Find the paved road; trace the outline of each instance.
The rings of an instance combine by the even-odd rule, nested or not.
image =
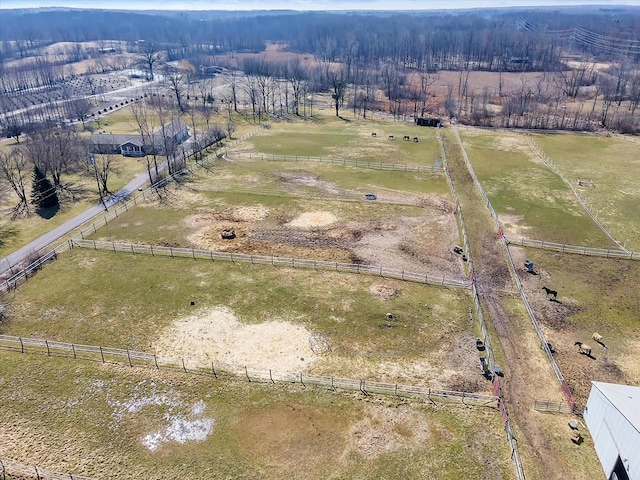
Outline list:
[[[74,229],[98,215],[114,205],[127,197],[148,182],[148,174],[146,171],[139,174],[122,189],[104,201],[104,205],[99,203],[62,224],[54,228],[40,237],[0,260],[0,275],[4,273],[13,266],[23,261],[31,254],[42,249],[66,235]]]

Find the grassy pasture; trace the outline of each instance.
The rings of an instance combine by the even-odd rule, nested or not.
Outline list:
[[[550,342],[556,347],[555,357],[572,390],[577,394],[580,402],[585,403],[590,389],[590,380],[618,383],[638,384],[640,380],[640,370],[637,360],[640,355],[640,324],[640,297],[636,294],[640,280],[640,263],[636,261],[620,260],[557,253],[540,250],[515,247],[511,249],[520,261],[527,256],[541,269],[540,275],[534,276],[522,273],[521,277],[529,298]],[[574,344],[578,340],[593,346],[593,358],[577,354]],[[549,302],[541,286],[548,286],[558,291],[558,302]],[[590,338],[594,331],[603,335],[607,351]]]
[[[501,131],[495,132],[466,129],[462,129],[460,134],[474,169],[486,193],[505,226],[505,233],[555,242],[605,248],[611,248],[615,246],[599,229],[583,210],[570,189],[563,181],[534,156],[522,134]]]
[[[0,351],[0,388],[3,392],[3,406],[0,410],[0,449],[7,457],[54,471],[69,472],[100,478],[138,479],[259,478],[287,479],[336,478],[420,478],[511,479],[513,472],[499,414],[491,409],[426,404],[293,387],[219,380],[148,369],[136,369],[55,358],[35,357]],[[191,425],[212,427],[207,437],[182,443],[162,437],[176,421],[186,429]],[[161,439],[153,451],[147,446],[153,437]]]
[[[269,129],[251,138],[248,142],[253,152],[268,154],[333,157],[385,163],[425,165],[430,166],[440,159],[440,148],[436,129],[416,126],[410,123],[396,122],[390,119],[379,118],[373,119],[341,119],[322,111],[310,119],[295,119],[271,124]],[[402,141],[405,135],[410,136],[411,141]],[[413,142],[413,137],[418,137],[419,143]],[[395,140],[388,140],[389,135],[393,135]],[[377,137],[370,136],[374,131]]]
[[[566,177],[576,185],[577,179],[595,182],[596,188],[577,187],[582,197],[591,205],[594,212],[617,240],[627,243],[627,248],[636,251],[640,250],[640,189],[638,185],[640,178],[640,144],[613,137],[582,135],[549,134],[532,136],[537,143]]]
[[[333,353],[314,364],[314,372],[345,376],[363,375],[368,378],[453,387],[470,390],[489,388],[480,380],[474,341],[474,325],[468,313],[471,304],[470,291],[405,283],[376,277],[250,265],[116,254],[106,251],[74,250],[46,268],[8,298],[8,317],[1,329],[3,334],[44,338],[81,343],[150,351],[164,329],[177,320],[194,314],[193,300],[201,311],[220,306],[228,307],[243,325],[256,325],[272,319],[280,319],[326,335],[331,344]],[[394,295],[378,296],[373,289],[382,286]],[[393,312],[397,320],[390,325],[384,318],[386,312]],[[73,282],[59,282],[59,278],[74,278]],[[270,365],[253,365],[258,368],[270,368]]]

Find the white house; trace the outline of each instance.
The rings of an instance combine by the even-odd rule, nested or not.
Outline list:
[[[584,409],[584,419],[594,441],[595,449],[604,470],[605,475],[608,480],[640,480],[640,387],[599,382],[594,382],[587,403]]]

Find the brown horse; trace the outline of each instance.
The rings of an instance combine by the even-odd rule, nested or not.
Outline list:
[[[549,296],[550,295],[552,296],[554,300],[557,300],[557,291],[550,289],[545,286],[541,288],[547,293],[545,294]]]
[[[590,346],[579,341],[578,341],[573,345],[579,347],[578,352],[586,354],[587,356],[591,356],[591,352],[592,350]]]

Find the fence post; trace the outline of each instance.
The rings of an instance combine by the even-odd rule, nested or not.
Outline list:
[[[127,353],[128,361],[130,365],[130,367],[132,367],[132,363],[131,361],[129,349],[127,349]]]
[[[134,247],[132,243],[130,244],[131,250],[133,255],[135,255]]]
[[[187,370],[185,364],[184,359],[185,358],[181,357],[182,364],[184,372],[187,373]]]
[[[105,363],[103,351],[101,346],[99,346],[100,354],[101,354],[102,362]]]
[[[77,358],[74,344],[71,345],[72,347],[74,359],[76,359]]]
[[[47,355],[50,356],[51,356],[50,352],[50,348],[47,340],[45,340],[45,344],[47,348]]]
[[[269,369],[270,379],[273,384],[275,384],[275,383],[272,377],[272,371],[273,370]]]
[[[212,372],[213,374],[216,379],[218,378],[214,367],[214,363],[212,361],[211,366],[212,368]]]
[[[20,342],[21,346],[21,353],[25,354],[24,353],[24,345],[21,337],[19,337]]]
[[[157,357],[155,353],[154,355],[154,362],[157,369],[159,370],[158,362],[157,361]]]
[[[306,388],[306,386],[303,381],[303,375],[301,371],[300,374],[300,382],[303,386],[304,387]]]
[[[331,386],[333,391],[337,390],[336,389],[334,383],[334,379],[332,375],[331,380]]]
[[[249,377],[247,368],[245,365],[245,374],[248,381],[249,382],[251,382],[250,377]]]

